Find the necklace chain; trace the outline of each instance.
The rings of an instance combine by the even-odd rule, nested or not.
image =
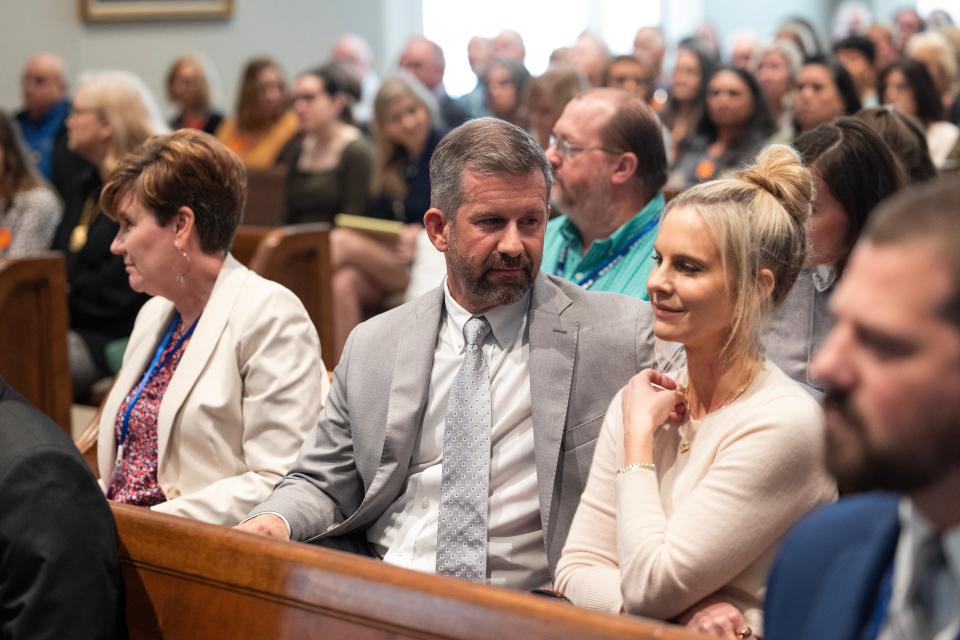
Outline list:
[[[759,370],[752,373],[744,384],[729,395],[724,402],[711,412],[709,410],[707,413],[719,411],[730,405],[735,401],[747,390],[754,380]],[[681,436],[681,440],[679,444],[679,451],[681,454],[686,453],[690,450],[692,440],[690,436],[689,429],[685,429],[686,434]],[[683,400],[689,411],[689,385],[682,388]],[[688,416],[688,422],[693,419]]]

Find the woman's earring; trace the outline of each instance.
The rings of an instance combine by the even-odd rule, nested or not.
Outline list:
[[[190,258],[186,251],[182,249],[178,249],[179,253],[184,259],[187,263],[187,267],[185,271],[181,274],[176,275],[176,282],[181,285],[185,282],[185,276],[189,273],[191,266]]]

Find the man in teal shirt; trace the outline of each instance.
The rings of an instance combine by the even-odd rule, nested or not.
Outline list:
[[[609,291],[647,299],[646,280],[653,266],[651,256],[660,217],[666,201],[660,191],[666,181],[667,164],[660,123],[652,109],[637,97],[619,89],[593,89],[581,94],[568,103],[556,125],[547,156],[553,167],[555,178],[553,206],[565,214],[550,221],[546,232],[542,271],[565,278],[593,291]]]

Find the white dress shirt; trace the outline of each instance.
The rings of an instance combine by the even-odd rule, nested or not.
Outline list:
[[[893,583],[887,618],[879,636],[881,640],[902,639],[902,632],[891,623],[897,612],[908,606],[907,596],[916,571],[921,543],[931,535],[936,535],[933,525],[917,510],[908,497],[900,501],[899,514],[901,528],[894,560]],[[941,542],[947,565],[947,569],[932,587],[934,596],[935,626],[940,630],[929,640],[955,640],[960,632],[960,525],[940,533]]]
[[[492,328],[482,346],[490,378],[492,409],[488,534],[488,579],[494,585],[526,590],[549,585],[550,577],[543,537],[536,471],[530,387],[527,315],[530,293],[516,303],[497,307],[483,314]],[[442,463],[444,424],[451,387],[465,355],[464,324],[473,316],[455,301],[445,283],[445,308],[436,346],[426,409],[416,441],[403,492],[368,531],[368,539],[383,556],[384,561],[427,572],[435,572]]]

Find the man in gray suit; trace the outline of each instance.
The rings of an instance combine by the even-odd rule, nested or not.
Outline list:
[[[588,293],[571,283],[539,273],[552,179],[550,166],[538,144],[518,126],[484,117],[456,128],[439,144],[431,160],[432,206],[423,219],[432,244],[445,255],[448,275],[442,287],[358,326],[348,340],[314,439],[306,443],[297,464],[239,528],[264,535],[369,553],[395,564],[524,590],[549,585],[589,470],[596,439],[611,397],[638,371],[653,364],[651,313],[646,302],[611,294]]]

